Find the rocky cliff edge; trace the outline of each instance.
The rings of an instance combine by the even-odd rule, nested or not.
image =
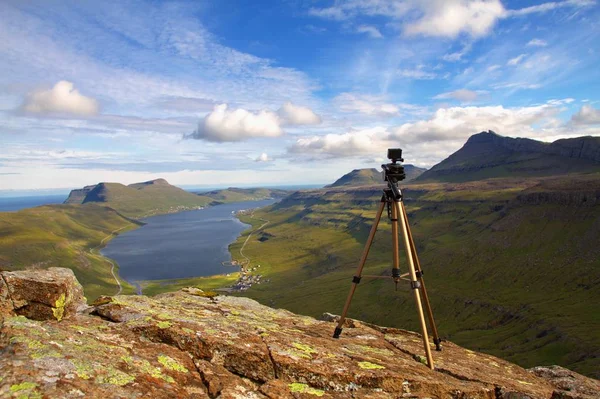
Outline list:
[[[246,298],[222,296],[212,297],[195,288],[153,297],[137,296],[102,297],[91,307],[86,306],[79,283],[69,269],[52,268],[47,270],[0,272],[0,397],[31,398],[77,398],[81,397],[122,398],[402,398],[594,398],[600,391],[600,383],[559,367],[538,367],[529,371],[493,356],[477,353],[445,341],[443,352],[434,352],[436,369],[432,371],[423,364],[421,339],[418,334],[403,330],[373,326],[350,320],[340,339],[331,339],[334,323],[270,308]]]

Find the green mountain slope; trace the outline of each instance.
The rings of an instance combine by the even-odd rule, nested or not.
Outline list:
[[[574,173],[587,173],[600,171],[600,137],[583,137],[558,140],[552,143],[545,143],[529,139],[504,137],[490,131],[471,136],[464,146],[446,159],[422,174],[416,180],[420,182],[435,181],[459,182],[490,178],[520,176],[547,176]]]
[[[65,203],[72,204],[100,203],[115,209],[128,216],[137,218],[150,216],[163,213],[177,212],[182,210],[199,208],[208,205],[212,200],[204,196],[200,196],[171,185],[165,179],[157,179],[151,181],[133,184],[127,186],[119,183],[100,183],[94,186],[88,186],[81,190],[73,190]]]
[[[382,175],[382,171],[374,168],[370,168],[368,169],[356,169],[343,176],[330,185],[326,186],[327,187],[360,186],[367,185],[380,184],[383,180]],[[417,167],[413,165],[407,164],[404,165],[406,177],[405,182],[408,182],[416,178],[426,171],[426,169]]]
[[[600,174],[531,179],[498,179],[465,183],[412,184],[405,190],[407,210],[423,266],[439,329],[443,336],[470,348],[497,355],[526,366],[537,364],[559,364],[596,377],[600,377],[600,315],[594,307],[600,300]],[[296,193],[244,220],[256,227],[268,220],[268,225],[250,237],[244,251],[268,283],[253,287],[244,294],[269,305],[315,316],[325,312],[340,313],[379,201],[382,185],[376,188],[330,189]],[[418,324],[413,300],[406,283],[395,292],[391,281],[365,279],[360,283],[349,316],[371,322],[417,330]],[[368,259],[365,275],[389,275],[391,271],[391,243],[389,222],[385,216]],[[247,232],[230,248],[233,255],[239,257],[239,248],[247,237]]]
[[[239,188],[231,187],[226,189],[200,193],[197,195],[207,197],[213,200],[213,204],[234,202],[253,201],[274,198],[280,198],[288,195],[290,191],[278,189],[260,188]]]
[[[67,267],[72,269],[84,287],[86,296],[92,300],[101,295],[117,293],[118,286],[111,272],[112,264],[105,258],[99,255],[97,251],[112,236],[137,227],[140,225],[110,208],[94,204],[84,205],[57,205],[37,207],[10,213],[0,213],[0,269],[15,270],[55,267]],[[120,279],[124,292],[135,293],[134,288]],[[118,276],[118,268],[113,271]]]

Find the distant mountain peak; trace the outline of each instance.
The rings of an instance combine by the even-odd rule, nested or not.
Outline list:
[[[463,147],[419,177],[420,181],[430,180],[445,181],[464,181],[477,180],[497,177],[526,176],[543,176],[600,171],[600,137],[593,137],[589,136],[558,140],[552,143],[548,143],[526,138],[514,138],[502,136],[493,131],[489,130],[472,135],[466,142]]]
[[[366,168],[364,169],[356,169],[346,174],[327,187],[354,186],[358,186],[378,184],[383,184],[382,172],[380,170],[373,168]],[[406,176],[406,182],[413,180],[427,169],[417,167],[410,164],[404,165]]]

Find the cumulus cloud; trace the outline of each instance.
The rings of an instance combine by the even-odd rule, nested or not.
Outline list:
[[[251,138],[266,137],[278,137],[282,135],[283,131],[280,125],[280,119],[277,113],[267,110],[263,110],[255,113],[242,109],[229,110],[227,104],[222,104],[215,107],[213,111],[207,115],[200,121],[196,130],[189,135],[185,136],[186,138],[201,139],[216,142],[223,142],[240,141]]]
[[[432,98],[435,99],[454,99],[463,102],[471,102],[477,100],[479,96],[488,93],[485,91],[474,91],[466,89],[461,89],[453,91],[442,93],[437,95]]]
[[[271,159],[267,154],[263,152],[255,159],[255,162],[268,162],[272,161],[272,157]]]
[[[600,109],[596,109],[589,105],[583,105],[581,109],[577,113],[572,116],[571,121],[576,124],[583,125],[587,125],[600,124]]]
[[[343,112],[355,113],[356,112],[367,115],[372,116],[390,117],[399,115],[400,111],[399,107],[386,101],[384,97],[371,95],[352,93],[342,93],[333,99],[333,105]]]
[[[438,109],[430,118],[393,127],[378,127],[370,129],[352,130],[343,133],[304,137],[297,140],[288,150],[292,154],[300,154],[312,156],[333,157],[377,156],[390,146],[409,146],[415,152],[423,151],[425,155],[435,154],[440,159],[437,153],[444,153],[449,144],[459,145],[471,135],[482,131],[493,130],[503,135],[536,138],[548,136],[566,136],[575,134],[556,121],[556,115],[561,111],[559,106],[546,104],[538,106],[513,108],[505,108],[501,106],[473,107],[455,107]]]
[[[358,26],[357,31],[359,33],[364,33],[371,37],[372,38],[382,38],[384,37],[381,33],[376,27],[368,25],[362,25]]]
[[[279,115],[281,119],[281,123],[287,125],[312,125],[321,123],[321,117],[314,113],[310,108],[301,106],[297,106],[290,102],[286,102],[278,111],[278,115]]]
[[[329,134],[322,136],[311,136],[298,139],[293,145],[288,148],[288,152],[292,154],[306,154],[315,157],[327,157],[334,158],[362,156],[376,154],[385,151],[387,134],[385,128],[379,127],[369,129],[353,130],[340,134]]]
[[[62,80],[55,84],[54,87],[48,90],[38,90],[33,92],[28,95],[22,107],[24,111],[32,113],[62,113],[89,116],[97,114],[99,109],[98,102],[94,99],[80,94],[78,90],[74,88],[74,83]]]
[[[215,142],[232,142],[255,138],[271,138],[278,137],[284,134],[282,126],[287,125],[309,125],[321,123],[321,118],[310,109],[287,102],[276,112],[265,110],[254,112],[240,108],[236,109],[229,109],[227,104],[218,105],[198,123],[197,129],[190,134],[184,136],[184,138],[205,140]]]
[[[503,5],[499,0],[483,1],[471,1],[457,0],[445,1],[428,1],[421,4],[423,14],[421,18],[405,26],[405,33],[413,35],[419,34],[427,36],[449,37],[454,38],[463,32],[475,37],[480,37],[486,35],[492,28],[497,20],[503,16],[505,12]]]

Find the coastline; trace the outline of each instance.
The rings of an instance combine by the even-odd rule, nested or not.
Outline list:
[[[241,223],[247,227],[243,230],[228,244],[231,260],[222,262],[223,266],[236,267],[237,270],[226,273],[221,273],[208,276],[194,276],[182,278],[126,281],[118,272],[118,263],[113,258],[100,254],[104,259],[117,265],[117,278],[125,282],[133,288],[138,295],[155,295],[160,293],[172,291],[190,286],[200,286],[200,288],[222,292],[239,292],[244,291],[249,288],[252,284],[260,284],[262,276],[250,273],[257,270],[257,266],[250,270],[246,267],[250,260],[246,258],[247,262],[241,263],[236,260],[231,252],[231,246],[246,232],[250,229],[252,229],[247,240],[251,237],[250,236],[268,223],[268,220],[258,230],[253,228],[252,224],[241,222],[239,216],[262,208],[271,204],[262,206],[235,211],[234,216]],[[197,209],[183,209],[173,212],[167,212],[150,216],[151,217],[194,210],[204,209],[218,205],[225,205],[222,203],[215,203],[208,206]],[[104,242],[103,248],[119,234],[114,234]],[[240,201],[239,203],[258,201],[263,201],[261,200],[252,199],[247,201]],[[279,198],[267,198],[263,200],[279,200]],[[136,220],[137,223],[147,224],[140,220]]]

